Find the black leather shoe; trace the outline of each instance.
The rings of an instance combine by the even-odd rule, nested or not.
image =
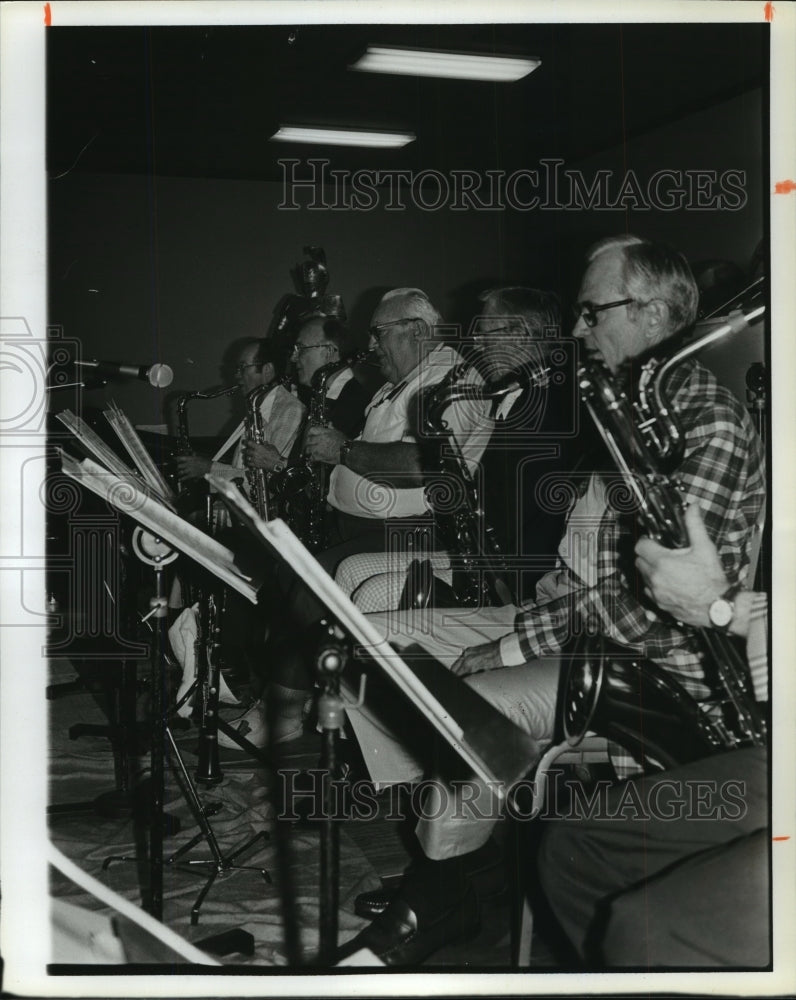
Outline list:
[[[462,897],[435,916],[421,921],[405,900],[398,895],[378,918],[339,950],[338,961],[365,947],[388,966],[411,966],[419,964],[446,945],[472,939],[480,930],[480,919],[478,902],[472,886],[468,885]]]
[[[465,855],[461,858],[466,866],[467,875],[475,890],[479,902],[491,900],[503,894],[506,889],[506,874],[502,852],[492,844],[489,853],[484,857],[479,851],[479,859],[474,865],[468,865]],[[354,911],[357,915],[366,919],[374,919],[382,914],[400,891],[400,883],[391,887],[384,887],[360,894],[355,898]]]
[[[398,887],[392,888],[381,887],[381,888],[357,895],[355,899],[354,910],[357,915],[366,919],[373,919],[381,915],[387,908],[398,892]]]

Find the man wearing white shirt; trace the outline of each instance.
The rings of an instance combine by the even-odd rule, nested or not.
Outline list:
[[[417,431],[423,390],[439,382],[463,358],[452,348],[433,337],[443,318],[422,290],[402,287],[385,294],[374,311],[368,342],[387,381],[376,393],[367,408],[364,430],[355,440],[333,427],[312,427],[307,433],[304,450],[309,460],[333,465],[327,499],[331,508],[330,529],[331,547],[318,555],[319,561],[331,575],[343,558],[356,553],[383,550],[393,530],[405,524],[408,536],[418,545],[433,544],[433,518],[425,499],[423,457]],[[327,613],[324,606],[304,583],[291,575],[284,629],[271,635],[268,662],[273,665],[265,706],[259,702],[240,720],[239,731],[258,746],[289,741],[302,733],[302,710],[313,681],[309,666],[312,655],[310,625]],[[480,408],[471,405],[452,405],[445,415],[468,462],[477,463],[486,443],[488,422]]]
[[[352,440],[333,428],[313,428],[306,439],[309,458],[335,465],[330,477],[328,501],[335,513],[339,542],[351,542],[355,536],[373,535],[360,546],[352,545],[336,559],[354,552],[381,548],[384,541],[384,521],[395,518],[431,518],[424,494],[424,473],[417,433],[422,392],[439,381],[463,359],[453,348],[434,339],[434,330],[443,322],[440,314],[422,290],[405,288],[389,291],[376,307],[369,332],[369,345],[388,381],[376,393],[367,408],[365,426],[360,436]],[[452,407],[447,417],[467,460],[477,462],[485,443],[484,424],[471,407]]]
[[[243,438],[244,424],[240,424],[212,460],[194,454],[176,458],[181,479],[199,479],[209,472],[226,479],[245,479],[245,466],[252,465],[272,471],[286,462],[301,427],[305,408],[284,386],[276,385],[261,402],[260,411],[263,423],[265,443],[246,442]],[[235,373],[242,392],[246,395],[258,386],[270,386],[278,379],[282,368],[275,345],[267,339],[253,339],[246,342],[240,353]],[[235,445],[230,461],[221,461]]]

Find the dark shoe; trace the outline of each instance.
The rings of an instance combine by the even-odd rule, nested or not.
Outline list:
[[[413,966],[421,963],[444,946],[473,938],[480,930],[480,919],[478,902],[472,886],[468,885],[460,898],[436,915],[421,922],[405,900],[398,895],[378,918],[338,951],[338,960],[349,956],[366,947],[388,966]]]
[[[466,855],[461,857],[469,879],[474,887],[478,901],[483,902],[499,897],[506,889],[506,878],[504,861],[502,853],[493,841],[477,852],[477,858],[472,862],[468,862]],[[360,894],[355,898],[354,911],[358,916],[368,919],[374,919],[386,910],[390,903],[400,893],[400,884],[390,887],[384,887]]]
[[[354,911],[357,915],[366,919],[374,919],[382,914],[388,907],[399,891],[398,887],[391,888],[382,887],[368,892],[361,893],[355,898]]]

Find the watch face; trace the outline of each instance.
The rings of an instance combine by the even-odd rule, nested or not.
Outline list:
[[[733,615],[733,605],[728,601],[720,597],[712,603],[709,609],[709,617],[712,624],[717,627],[722,628],[727,626],[731,622]]]

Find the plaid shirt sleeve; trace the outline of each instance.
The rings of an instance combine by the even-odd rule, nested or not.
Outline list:
[[[747,413],[700,365],[687,364],[673,373],[668,392],[685,432],[685,456],[675,476],[684,503],[700,502],[708,531],[716,543],[729,579],[734,583],[747,565],[746,547],[763,504],[765,486],[762,448]],[[695,697],[706,697],[709,693],[704,683],[700,657],[693,630],[660,619],[635,596],[635,582],[630,582],[620,567],[620,550],[633,547],[638,533],[634,517],[620,517],[609,507],[604,515],[598,534],[598,583],[585,588],[570,571],[573,592],[544,604],[521,607],[514,622],[522,652],[528,659],[558,652],[579,633],[604,635],[668,667]]]

